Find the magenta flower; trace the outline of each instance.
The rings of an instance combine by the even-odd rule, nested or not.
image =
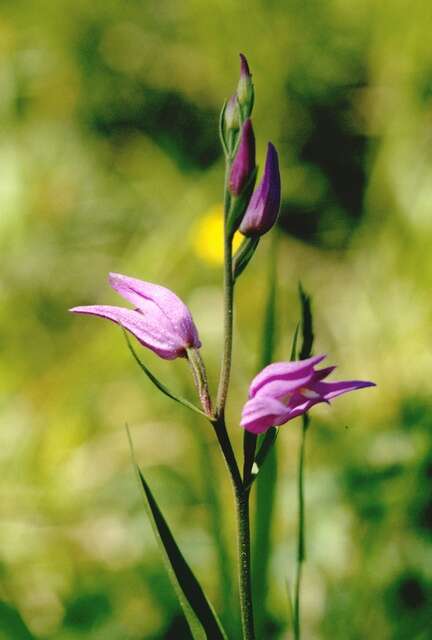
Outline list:
[[[243,125],[240,136],[240,139],[236,155],[232,164],[229,179],[229,188],[231,193],[236,196],[240,195],[255,167],[255,138],[251,120],[247,119]]]
[[[329,367],[317,370],[315,366],[324,359],[326,355],[321,355],[298,361],[273,363],[262,370],[253,380],[249,389],[249,399],[244,406],[241,420],[241,424],[246,430],[256,434],[263,433],[273,426],[279,426],[298,416],[307,412],[313,405],[323,402],[329,403],[331,399],[347,392],[376,385],[367,381],[341,381],[327,382],[323,381],[336,367]]]
[[[186,349],[191,348],[199,349],[201,345],[197,330],[188,307],[170,290],[162,286],[143,281],[123,275],[112,273],[108,277],[112,288],[133,305],[135,309],[104,305],[96,305],[75,307],[69,310],[76,313],[93,315],[108,319],[118,324],[133,334],[142,345],[150,349],[162,358],[169,359],[186,356]]]
[[[281,185],[277,150],[270,142],[268,145],[264,173],[260,184],[253,193],[241,223],[240,228],[241,233],[247,236],[261,236],[271,229],[276,221],[279,212],[281,197]]]

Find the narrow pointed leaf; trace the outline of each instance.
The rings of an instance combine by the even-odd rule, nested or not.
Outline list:
[[[142,488],[146,510],[152,525],[157,541],[162,552],[169,576],[183,610],[194,640],[227,640],[226,635],[218,619],[201,586],[189,566],[180,550],[162,513],[140,469],[134,459],[133,446],[129,430],[127,430],[134,466]]]
[[[165,395],[177,402],[203,416],[207,418],[208,416],[200,409],[186,399],[176,395],[172,392],[160,381],[156,377],[140,359],[132,345],[126,332],[124,331],[125,338],[129,349],[134,359],[153,384]]]
[[[299,356],[300,359],[306,359],[312,355],[312,348],[314,339],[313,328],[313,323],[311,307],[311,297],[304,290],[300,282],[299,284],[299,295],[301,307],[301,316],[302,338],[302,344]]]
[[[255,473],[255,464],[254,466],[256,448],[257,440],[257,436],[250,432],[245,430],[243,436],[243,480],[245,485],[250,485],[254,477]]]
[[[250,237],[244,239],[241,245],[238,250],[234,256],[233,263],[233,275],[234,281],[238,278],[245,269],[249,263],[253,256],[258,246],[259,242],[259,237]]]
[[[278,427],[272,427],[262,436],[259,449],[255,457],[253,466],[251,471],[252,479],[256,477],[261,470],[264,463],[268,455],[275,443],[279,431]]]
[[[290,360],[293,361],[297,359],[297,345],[300,326],[299,322],[296,326],[293,336],[291,350],[290,356]]]

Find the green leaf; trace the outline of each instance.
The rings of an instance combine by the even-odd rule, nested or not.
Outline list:
[[[297,349],[298,335],[299,335],[300,323],[298,323],[294,332],[293,336],[291,349],[290,356],[290,360],[292,361],[296,360]]]
[[[304,290],[301,283],[299,283],[299,294],[301,309],[302,342],[302,345],[299,356],[300,359],[305,359],[311,356],[314,338],[313,329],[313,323],[311,307],[311,297]]]
[[[133,446],[129,430],[127,429],[130,446],[135,469],[137,473],[144,496],[145,506],[166,565],[170,579],[173,585],[191,631],[194,640],[227,640],[226,635],[217,617],[202,588],[182,554],[171,532],[143,475],[134,458]]]
[[[245,486],[249,486],[253,480],[256,474],[254,473],[255,467],[255,456],[257,441],[257,436],[250,432],[245,430],[243,436],[243,481]]]
[[[207,418],[209,417],[200,409],[186,399],[176,395],[172,392],[161,382],[157,378],[139,358],[135,351],[125,330],[123,330],[124,335],[129,349],[133,357],[145,374],[158,389],[165,395],[186,407]]]
[[[261,439],[259,449],[255,457],[253,466],[251,471],[252,481],[256,477],[261,470],[264,463],[266,459],[268,454],[271,450],[274,445],[279,431],[278,427],[271,427],[265,434]]]
[[[243,241],[233,258],[233,277],[234,281],[238,278],[247,266],[252,258],[258,246],[260,238],[258,237],[246,237]]]

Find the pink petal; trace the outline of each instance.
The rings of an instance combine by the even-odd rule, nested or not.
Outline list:
[[[246,430],[256,434],[263,433],[271,427],[284,422],[283,418],[287,411],[286,406],[273,398],[262,398],[253,398],[245,403],[242,414],[241,424]]]
[[[376,386],[374,382],[353,380],[351,381],[319,382],[314,383],[311,387],[311,389],[316,390],[327,402],[333,398],[348,392],[363,388]]]
[[[313,374],[313,367],[324,359],[326,355],[321,355],[298,361],[273,363],[264,368],[253,380],[249,389],[249,397],[253,398],[262,387],[273,380],[296,380]]]
[[[318,381],[322,380],[332,373],[336,368],[336,366],[331,366],[319,370],[315,370],[314,375],[314,381]]]
[[[172,359],[185,355],[185,348],[183,343],[173,331],[171,325],[161,313],[144,315],[137,311],[114,306],[102,305],[94,305],[71,308],[70,311],[75,313],[93,315],[108,319],[125,328],[137,338],[140,343],[149,348],[162,358],[167,359]]]
[[[313,371],[307,371],[305,376],[293,379],[273,379],[259,387],[255,393],[254,398],[263,397],[269,397],[283,401],[285,397],[311,382],[314,378],[314,374]]]
[[[120,274],[110,273],[109,278],[111,286],[123,297],[130,302],[145,315],[150,314],[156,317],[155,310],[159,311],[159,317],[164,316],[167,322],[171,324],[173,334],[177,334],[183,342],[184,347],[191,347],[200,348],[201,344],[195,324],[188,308],[177,295],[165,287]]]

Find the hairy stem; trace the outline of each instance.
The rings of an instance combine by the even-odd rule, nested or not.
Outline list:
[[[252,593],[251,574],[250,525],[249,527],[249,489],[244,489],[236,495],[238,536],[239,572],[239,584],[240,598],[241,616],[243,635],[244,640],[255,640]]]
[[[224,415],[225,408],[228,392],[231,368],[233,331],[233,313],[234,283],[232,269],[232,237],[228,234],[227,223],[230,204],[230,199],[227,187],[225,187],[225,211],[224,256],[224,339],[222,360],[216,404],[216,415]],[[229,166],[227,164],[227,176]]]
[[[237,519],[238,559],[240,609],[243,635],[243,640],[255,640],[251,578],[251,555],[249,509],[249,501],[250,487],[244,486],[240,472],[230,440],[227,432],[224,418],[220,417],[212,422],[227,467],[231,478],[235,498]]]

